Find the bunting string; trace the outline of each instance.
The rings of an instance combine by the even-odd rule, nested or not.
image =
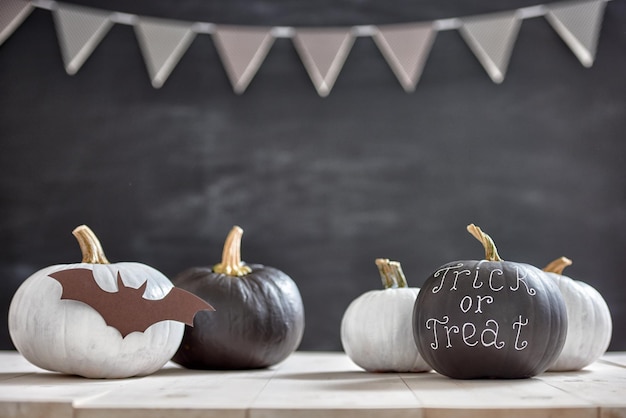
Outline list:
[[[318,94],[323,98],[330,93],[357,37],[371,37],[406,93],[415,90],[438,32],[453,30],[458,31],[494,83],[504,82],[509,62],[522,21],[526,19],[544,17],[584,67],[591,67],[594,62],[600,30],[607,0],[575,0],[526,7],[504,12],[419,22],[379,25],[360,25],[341,27],[314,27],[221,25],[217,23],[173,20],[98,9],[50,0],[1,0],[0,5],[0,46],[25,21],[34,8],[49,10],[52,14],[66,72],[71,75],[77,73],[114,24],[129,25],[133,27],[153,88],[161,88],[197,35],[208,35],[212,38],[234,92],[239,95],[245,92],[277,38],[287,38],[291,40]]]

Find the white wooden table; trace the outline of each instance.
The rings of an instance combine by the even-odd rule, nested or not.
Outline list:
[[[0,417],[102,418],[106,417],[133,418],[155,417],[180,418],[214,417],[267,418],[298,418],[319,417],[332,418],[475,417],[486,418],[499,416],[514,417],[626,417],[626,353],[609,353],[600,360],[582,371],[565,373],[546,373],[531,379],[462,381],[447,378],[432,372],[419,374],[369,373],[361,371],[344,353],[296,352],[283,363],[267,370],[218,372],[187,370],[170,363],[157,373],[147,377],[112,380],[94,380],[43,371],[30,364],[16,352],[0,350]]]

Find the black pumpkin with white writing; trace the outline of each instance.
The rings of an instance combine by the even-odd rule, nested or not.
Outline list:
[[[491,238],[474,225],[468,225],[468,231],[484,244],[487,259],[454,261],[441,266],[426,280],[417,298],[413,314],[414,337],[419,351],[424,359],[435,371],[452,378],[464,379],[487,378],[527,378],[544,372],[560,354],[565,341],[567,330],[567,316],[565,303],[557,286],[539,269],[528,264],[504,261],[499,256]]]

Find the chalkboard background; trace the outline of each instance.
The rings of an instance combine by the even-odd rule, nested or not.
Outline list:
[[[152,88],[132,27],[116,24],[75,76],[65,74],[51,13],[38,8],[0,48],[0,307],[0,348],[12,348],[6,325],[7,307],[16,288],[32,273],[47,265],[80,261],[80,251],[70,231],[79,224],[87,224],[98,234],[110,261],[137,261],[152,265],[171,277],[188,267],[219,262],[223,240],[233,224],[244,228],[243,259],[280,268],[296,281],[303,296],[307,318],[302,350],[340,350],[339,323],[348,303],[363,292],[381,287],[374,259],[381,256],[401,261],[410,285],[418,287],[434,269],[451,260],[484,257],[481,245],[464,230],[468,223],[477,223],[496,240],[502,258],[542,266],[564,254],[575,262],[565,273],[596,287],[609,303],[615,326],[610,350],[626,350],[626,295],[623,278],[626,265],[626,1],[608,2],[594,67],[584,68],[543,17],[523,20],[504,84],[493,84],[457,31],[439,32],[415,93],[405,93],[371,38],[358,38],[329,97],[319,98],[290,40],[278,39],[245,94],[234,95],[210,36],[198,35],[161,90]],[[221,1],[142,1],[85,0],[74,3],[148,16],[231,24],[309,26],[343,26],[421,21],[508,10],[538,4],[530,1],[410,1],[406,0],[316,1],[273,0]]]

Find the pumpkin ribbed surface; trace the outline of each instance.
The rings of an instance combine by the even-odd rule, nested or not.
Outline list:
[[[111,264],[98,264],[82,263],[52,266],[43,269],[30,276],[17,290],[10,305],[8,321],[11,338],[18,351],[28,360],[37,366],[48,370],[94,378],[117,378],[151,374],[162,367],[173,355],[182,339],[184,324],[173,321],[162,321],[152,325],[144,332],[134,332],[123,338],[118,330],[107,325],[101,315],[85,303],[73,300],[61,300],[62,287],[59,282],[48,276],[54,272],[68,269],[83,268],[92,270],[96,281],[104,291],[117,292],[116,275],[121,272],[125,285],[136,288],[148,281],[144,297],[148,299],[162,299],[173,286],[167,278],[155,269],[140,263],[127,262]]]
[[[203,369],[246,369],[267,367],[282,361],[299,346],[304,330],[304,310],[302,300],[297,286],[288,275],[277,269],[257,264],[247,264],[252,271],[240,277],[213,272],[211,268],[198,267],[189,269],[174,277],[173,282],[179,287],[195,294],[215,307],[215,312],[199,312],[194,319],[194,327],[186,327],[181,347],[173,358],[174,361],[188,368]]]
[[[431,369],[419,354],[413,338],[412,321],[412,314],[414,305],[419,289],[407,287],[368,291],[351,302],[344,314],[341,324],[341,340],[344,351],[357,365],[368,371],[377,372],[423,372]]]

